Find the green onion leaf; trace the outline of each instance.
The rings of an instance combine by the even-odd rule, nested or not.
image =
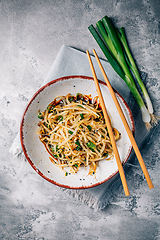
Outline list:
[[[102,39],[102,38],[96,30],[93,25],[90,25],[88,28],[91,33],[100,47],[102,51],[106,57],[113,68],[122,79],[126,78],[125,77],[124,71],[123,70],[117,61],[116,58],[115,58],[107,47]]]

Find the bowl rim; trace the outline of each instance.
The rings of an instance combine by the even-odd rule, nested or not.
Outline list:
[[[23,129],[25,116],[27,112],[29,107],[32,103],[33,101],[39,94],[41,92],[49,86],[59,81],[63,81],[71,79],[79,78],[85,80],[92,80],[94,81],[93,77],[86,76],[82,75],[73,75],[69,76],[66,76],[55,79],[45,84],[37,90],[31,98],[26,107],[23,113],[20,125],[20,140],[23,152],[27,160],[33,169],[42,177],[49,182],[60,187],[68,189],[86,189],[98,186],[108,181],[118,174],[119,171],[118,170],[113,173],[107,178],[100,182],[95,183],[89,186],[85,186],[83,185],[79,187],[74,187],[56,182],[56,181],[49,178],[45,175],[35,166],[33,162],[30,158],[27,153],[27,150],[24,143],[24,138]],[[132,134],[135,135],[135,125],[132,113],[126,101],[125,100],[118,91],[113,88],[114,91],[119,97],[120,98],[127,109],[128,111],[132,127]],[[122,164],[124,166],[128,160],[131,154],[133,148],[132,144],[128,151],[127,155]],[[107,84],[104,81],[100,80],[98,80],[100,84],[105,85],[107,88]]]

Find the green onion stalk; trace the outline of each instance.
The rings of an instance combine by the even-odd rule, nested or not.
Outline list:
[[[135,77],[136,78],[139,85],[141,89],[146,102],[147,107],[151,117],[151,121],[156,124],[157,124],[157,118],[159,118],[155,115],[154,114],[153,106],[150,98],[146,88],[141,78],[139,71],[135,62],[132,55],[128,45],[124,29],[122,26],[120,29],[116,28],[117,33],[120,40],[124,48],[126,56],[126,60]]]
[[[153,108],[146,89],[140,77],[139,73],[132,56],[129,49],[124,32],[123,27],[119,30],[116,29],[107,16],[106,16],[96,23],[98,30],[98,32],[92,24],[88,28],[106,57],[110,64],[116,72],[126,83],[137,102],[140,108],[142,114],[142,118],[148,130],[151,126],[150,122],[153,118]],[[148,106],[148,110],[135,84],[132,73],[135,75],[145,97]]]

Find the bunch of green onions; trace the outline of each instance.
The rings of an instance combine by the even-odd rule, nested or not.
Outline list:
[[[137,67],[130,51],[125,35],[124,28],[119,29],[114,26],[109,18],[106,16],[99,20],[96,24],[98,32],[92,24],[88,28],[106,57],[108,61],[113,68],[117,73],[126,83],[137,102],[140,108],[142,115],[142,119],[145,124],[147,129],[151,129],[152,123],[156,124],[157,122],[156,117],[153,112],[153,107],[150,98],[141,78]],[[133,75],[134,75],[142,91],[145,100],[146,106],[138,90],[134,81]]]

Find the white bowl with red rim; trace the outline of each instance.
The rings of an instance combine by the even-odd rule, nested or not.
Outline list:
[[[81,93],[85,96],[90,94],[93,99],[97,94],[93,78],[85,76],[66,76],[52,81],[41,87],[34,95],[28,104],[23,115],[20,127],[20,138],[23,151],[27,160],[34,170],[42,177],[48,181],[61,187],[75,189],[84,189],[97,186],[113,178],[118,172],[117,162],[115,158],[109,161],[105,160],[100,161],[95,174],[93,175],[88,175],[89,168],[81,167],[77,173],[73,174],[69,174],[66,176],[64,171],[57,167],[50,161],[49,156],[50,156],[46,149],[39,139],[37,132],[39,119],[38,118],[38,110],[44,111],[50,102],[52,102],[55,97],[65,95],[69,93],[74,94]],[[106,85],[103,81],[99,81],[105,103],[110,115],[113,127],[117,128],[121,134],[121,138],[117,142],[117,146],[122,163],[125,164],[128,160],[132,150],[132,146],[121,119],[112,98]],[[135,129],[133,117],[131,111],[123,97],[116,91],[115,93],[130,127],[134,134]]]

